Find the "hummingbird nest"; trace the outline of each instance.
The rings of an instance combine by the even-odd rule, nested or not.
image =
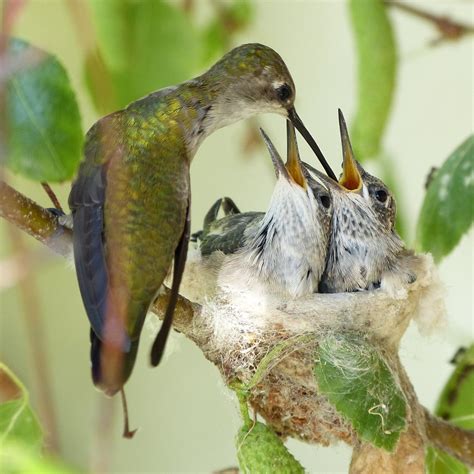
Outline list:
[[[220,270],[222,255],[216,255],[203,261],[198,252],[191,249],[180,293],[190,300],[192,318],[180,317],[183,308],[178,307],[174,327],[196,342],[206,357],[218,367],[228,385],[237,380],[249,386],[249,403],[281,437],[292,436],[308,442],[328,445],[340,439],[354,446],[357,438],[353,429],[318,390],[313,370],[315,362],[315,349],[322,337],[329,334],[354,333],[362,334],[383,356],[408,399],[412,412],[408,417],[414,423],[423,416],[417,406],[415,394],[398,359],[399,343],[411,320],[415,320],[422,333],[429,333],[442,322],[445,314],[444,291],[437,274],[431,255],[406,255],[400,263],[417,278],[411,283],[396,278],[384,279],[376,290],[333,294],[317,294],[293,300],[264,292],[258,287],[249,288],[245,283],[245,273],[239,282],[234,273],[231,281],[226,281],[226,274]],[[355,353],[346,361],[337,360],[338,364],[356,365],[359,354]]]

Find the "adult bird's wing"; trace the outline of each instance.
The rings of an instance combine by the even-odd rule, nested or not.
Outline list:
[[[80,174],[74,183],[69,198],[69,205],[73,213],[73,236],[74,258],[79,286],[84,305],[93,330],[99,339],[102,337],[104,329],[107,298],[108,277],[103,236],[104,226],[104,209],[106,178],[106,165],[95,166],[84,164]],[[128,349],[130,342],[129,338],[124,333],[124,351]]]
[[[69,198],[69,206],[72,212],[73,220],[73,244],[76,273],[82,298],[92,329],[99,339],[103,339],[105,327],[105,316],[107,311],[109,280],[110,276],[107,267],[106,252],[104,236],[104,210],[106,195],[108,169],[111,159],[121,151],[114,140],[117,132],[114,128],[115,118],[118,114],[114,113],[102,119],[91,128],[86,136],[85,151],[85,158],[81,164],[77,177],[72,186]],[[119,325],[108,328],[109,339],[119,341],[125,353],[129,351],[131,342],[124,328]]]

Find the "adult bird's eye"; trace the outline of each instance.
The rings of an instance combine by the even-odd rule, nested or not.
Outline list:
[[[382,203],[384,203],[387,199],[388,195],[386,191],[382,189],[380,189],[375,192],[375,196],[378,201]]]
[[[278,88],[277,91],[278,98],[283,102],[288,100],[292,95],[292,92],[290,87],[288,84],[284,84]]]

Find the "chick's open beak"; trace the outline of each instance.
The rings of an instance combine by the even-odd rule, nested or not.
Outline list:
[[[339,184],[349,191],[359,191],[362,186],[362,179],[355,160],[347,129],[345,120],[341,110],[339,108],[339,122],[343,155],[343,172],[339,182]]]
[[[295,129],[292,123],[287,119],[287,161],[285,166],[289,174],[295,182],[303,188],[306,189],[307,181],[303,173],[301,160],[300,159],[296,138]]]
[[[271,141],[268,136],[262,128],[260,128],[260,132],[264,140],[271,157],[277,178],[282,174],[287,180],[291,179],[287,169],[284,164],[279,154]]]
[[[294,108],[288,109],[288,118],[294,126],[301,134],[308,144],[312,149],[316,155],[327,174],[332,179],[337,181],[336,176],[327,162],[324,156],[316,142],[304,125],[302,121],[296,112]]]

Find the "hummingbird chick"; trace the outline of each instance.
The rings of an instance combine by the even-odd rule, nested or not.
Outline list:
[[[276,113],[290,119],[318,156],[328,174],[334,176],[317,145],[298,116],[294,108],[295,88],[291,75],[281,57],[272,49],[260,44],[247,44],[233,49],[204,74],[175,86],[164,88],[132,103],[127,107],[104,117],[94,124],[86,136],[83,159],[68,198],[73,220],[73,244],[75,267],[82,298],[90,323],[92,376],[95,385],[109,395],[113,395],[123,387],[132,372],[138,348],[140,335],[148,309],[155,298],[174,259],[173,278],[168,307],[151,352],[151,363],[155,366],[160,362],[171,325],[187,253],[190,224],[190,164],[202,141],[216,130],[259,113]]]
[[[343,155],[343,171],[339,182],[332,180],[310,166],[305,166],[322,179],[329,187],[333,201],[333,216],[331,225],[330,240],[326,264],[318,291],[325,293],[344,292],[371,289],[378,287],[383,279],[396,275],[405,282],[413,281],[415,276],[404,270],[403,257],[409,257],[412,253],[406,249],[403,242],[395,231],[396,205],[395,199],[389,189],[381,180],[370,174],[355,160],[343,114],[339,109],[339,121]]]
[[[287,161],[285,165],[273,144],[262,129],[261,132],[271,156],[277,179],[267,212],[233,213],[213,222],[221,204],[219,200],[211,209],[206,217],[200,245],[201,254],[205,258],[218,250],[227,255],[220,272],[226,275],[226,281],[245,280],[244,285],[250,288],[256,283],[263,284],[271,293],[286,294],[294,298],[316,292],[325,263],[329,236],[332,207],[331,197],[326,188],[307,173],[300,160],[293,125],[287,121]]]

